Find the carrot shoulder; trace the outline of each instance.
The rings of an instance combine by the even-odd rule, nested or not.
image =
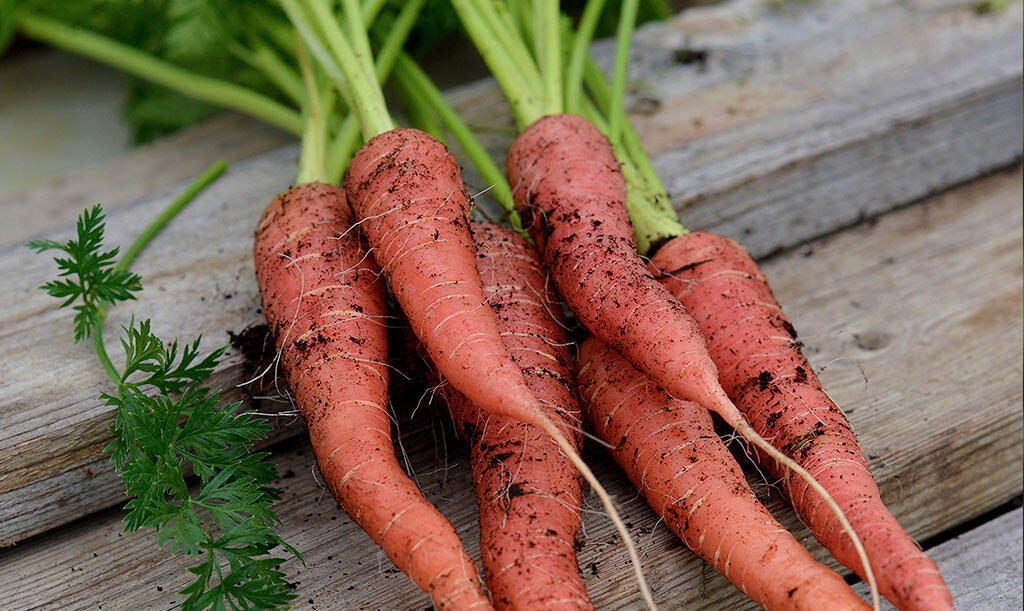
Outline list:
[[[536,423],[537,405],[501,340],[493,314],[487,307],[478,272],[467,213],[468,201],[456,160],[442,143],[425,133],[414,129],[395,129],[371,139],[355,156],[346,174],[346,192],[353,209],[398,302],[434,365],[459,391],[490,412]]]
[[[580,526],[581,487],[576,469],[547,434],[535,427],[483,411],[446,384],[441,388],[459,433],[471,443],[470,461],[480,514],[481,552],[486,578],[496,609],[592,609],[576,560],[575,539]],[[517,365],[522,369],[528,386],[541,400],[546,413],[577,446],[580,415],[572,388],[571,359],[561,323],[561,311],[534,249],[513,231],[488,224],[472,223],[478,266],[490,307],[495,313],[500,334]]]
[[[581,399],[585,414],[597,436],[612,446],[613,456],[667,526],[691,548],[745,594],[766,609],[869,609],[838,574],[814,560],[756,499],[739,466],[715,432],[709,413],[697,404],[672,398],[610,348],[591,337],[580,346],[579,377]]]
[[[800,349],[794,328],[785,317],[759,267],[738,243],[719,235],[697,232],[676,238],[664,245],[651,261],[651,268],[696,318],[707,335],[710,354],[717,365],[723,387],[759,433],[814,475],[841,507],[864,544],[882,594],[902,610],[952,609],[952,598],[934,562],[925,555],[885,507],[845,415],[826,393]],[[804,482],[779,469],[773,460],[761,460],[782,481],[794,507],[819,540],[842,563],[860,573],[860,565],[849,539],[837,528],[832,514],[821,506]]]
[[[384,289],[377,270],[357,232],[352,230],[352,216],[341,188],[311,182],[285,191],[268,207],[256,231],[254,259],[264,308],[294,398],[308,424],[311,442],[326,484],[342,507],[416,584],[431,595],[436,607],[452,609],[489,608],[474,566],[450,523],[439,513],[401,469],[395,457],[388,413]]]
[[[707,353],[701,329],[678,301],[655,280],[638,254],[625,204],[627,191],[618,163],[606,138],[586,120],[572,115],[550,115],[534,123],[517,138],[509,154],[507,171],[515,200],[559,291],[585,328],[618,351],[678,398],[697,401],[712,411],[719,412],[735,428],[742,419],[719,386],[716,368]]]

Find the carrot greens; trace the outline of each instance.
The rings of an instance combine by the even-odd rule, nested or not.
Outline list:
[[[280,494],[272,485],[279,478],[266,452],[252,452],[254,444],[266,436],[270,426],[254,416],[238,412],[241,403],[221,404],[218,393],[205,385],[223,355],[225,346],[200,357],[200,338],[189,343],[165,342],[153,333],[150,320],[132,321],[122,327],[123,364],[119,369],[106,352],[101,333],[109,306],[134,299],[143,286],[139,275],[129,271],[130,264],[165,225],[226,169],[222,161],[211,167],[146,228],[119,260],[119,249],[104,247],[105,217],[100,204],[83,212],[76,224],[76,236],[64,242],[36,239],[27,245],[40,253],[57,249],[58,278],[40,287],[52,296],[64,300],[61,307],[73,307],[75,342],[92,337],[95,352],[116,390],[101,395],[106,404],[116,409],[112,441],[107,448],[129,496],[124,520],[126,533],[152,527],[159,545],[200,560],[188,569],[196,578],[181,591],[184,609],[273,607],[285,604],[296,595],[278,567],[285,559],[271,553],[279,548],[296,557],[300,555],[272,530],[280,522],[271,507]],[[197,485],[190,484],[186,466],[198,477]]]

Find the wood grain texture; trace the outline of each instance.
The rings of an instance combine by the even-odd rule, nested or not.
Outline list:
[[[817,2],[797,10],[769,11],[763,2],[739,0],[688,12],[663,25],[650,25],[638,32],[634,62],[639,85],[632,98],[635,122],[688,225],[730,234],[761,255],[838,230],[1020,158],[1021,104],[1020,3],[994,15],[977,16],[966,2]],[[0,283],[8,299],[0,303],[0,348],[10,355],[0,381],[0,547],[118,502],[119,486],[96,452],[105,442],[111,414],[95,401],[106,383],[87,346],[70,346],[70,317],[35,287],[53,274],[53,265],[18,245],[42,231],[50,237],[66,237],[70,222],[83,206],[101,200],[108,204],[112,242],[124,244],[175,194],[172,186],[218,157],[264,150],[287,137],[231,117],[134,154],[124,165],[111,164],[2,203],[6,212],[24,221],[0,224]],[[252,226],[264,204],[294,179],[295,147],[286,147],[237,165],[163,234],[137,264],[148,289],[137,304],[113,309],[107,344],[117,354],[115,327],[131,313],[152,317],[158,334],[186,338],[202,332],[209,348],[226,342],[226,331],[238,332],[260,321],[250,258]],[[450,97],[473,124],[502,128],[509,118],[492,83],[483,82],[452,91]],[[218,374],[217,382],[229,388],[246,378],[241,356],[233,351]],[[708,50],[705,63],[678,63],[678,52],[683,48]],[[499,132],[486,138],[489,149],[500,155],[510,139]],[[835,320],[848,324],[853,311],[834,311]],[[244,388],[232,396],[244,399],[254,391]],[[905,461],[925,460],[911,449]],[[954,354],[948,356],[953,370],[961,367]],[[484,186],[470,177],[471,188]]]
[[[17,216],[17,222],[0,223],[0,247],[19,244],[42,232],[73,223],[80,211],[99,202],[108,210],[143,199],[175,186],[198,175],[219,158],[232,163],[268,152],[295,140],[293,136],[244,116],[225,113],[210,120],[133,151],[115,160],[104,162],[66,176],[57,177],[45,185],[0,198],[0,210],[13,211]]]
[[[766,261],[763,268],[806,344],[811,362],[832,394],[848,413],[890,508],[915,538],[927,538],[1021,494],[1022,431],[1021,426],[1021,171],[1019,167],[976,182]],[[0,552],[0,600],[13,601],[11,609],[166,608],[178,600],[172,593],[185,585],[185,560],[157,551],[148,532],[121,536],[120,511],[102,512]],[[300,591],[296,609],[424,608],[429,600],[376,549],[317,483],[311,451],[303,440],[274,456],[285,478],[278,510],[284,521],[282,535],[305,555],[307,567],[290,560],[283,566]],[[645,569],[659,603],[666,609],[753,609],[753,604],[690,552],[661,525],[600,447],[590,444],[584,455],[617,500],[644,556]],[[468,467],[461,444],[449,440],[446,460],[424,409],[411,423],[408,407],[397,406],[403,447],[425,493],[453,522],[471,555],[478,559],[476,517]],[[604,516],[587,511],[579,560],[591,595],[599,608],[631,608],[638,604],[626,556]],[[1000,572],[953,572],[949,575],[959,603],[967,591],[1013,591]],[[777,491],[762,483],[757,488],[776,516],[804,542],[809,536]],[[809,542],[819,559],[824,551]],[[599,507],[591,494],[588,507]]]

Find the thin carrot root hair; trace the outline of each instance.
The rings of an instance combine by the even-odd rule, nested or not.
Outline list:
[[[514,231],[482,223],[471,223],[476,253],[475,265],[480,275],[488,308],[493,312],[501,338],[534,397],[539,407],[516,418],[488,412],[451,386],[444,393],[457,429],[472,442],[471,463],[481,511],[481,542],[485,569],[496,606],[500,608],[543,606],[590,608],[573,548],[582,510],[581,474],[594,488],[610,516],[617,511],[578,454],[578,440],[583,434],[573,380],[572,359],[567,347],[558,301],[536,251]],[[559,542],[555,554],[548,555],[549,539]],[[509,531],[495,530],[495,524],[508,525]],[[538,460],[548,465],[547,469],[538,468]],[[499,467],[500,474],[486,472]]]
[[[717,368],[720,384],[756,431],[814,475],[841,508],[848,512],[848,520],[858,533],[875,571],[881,593],[899,609],[926,611],[953,609],[952,597],[934,561],[928,558],[886,507],[847,417],[824,390],[814,369],[802,353],[796,330],[783,312],[758,264],[740,244],[726,237],[708,232],[693,232],[667,241],[650,260],[649,269],[695,318],[706,337],[709,353]],[[856,549],[832,518],[833,511],[818,511],[817,497],[804,481],[781,469],[758,448],[751,448],[757,460],[781,481],[793,507],[818,539],[839,562],[868,579]]]
[[[822,485],[802,467],[766,441],[750,425],[736,410],[740,420],[737,424],[729,423],[740,435],[774,460],[785,469],[792,471],[812,489],[817,493],[835,515],[840,524],[842,529],[850,539],[861,562],[865,575],[865,581],[869,585],[872,602],[872,606],[875,611],[880,611],[880,596],[878,586],[866,552],[859,537],[834,499]]]
[[[617,510],[610,496],[570,442],[550,419],[543,416],[543,420],[534,423],[550,435],[592,488],[597,495],[625,546],[629,555],[635,580],[639,588],[641,596],[648,609],[655,610],[657,606],[654,600],[642,570],[642,564],[638,553],[630,535]]]
[[[838,574],[816,560],[759,502],[737,462],[715,431],[710,412],[695,402],[675,399],[609,347],[593,337],[583,341],[577,356],[580,395],[584,413],[598,435],[614,443],[611,454],[665,525],[696,553],[754,601],[766,609],[816,611],[820,609],[865,610],[869,607]]]

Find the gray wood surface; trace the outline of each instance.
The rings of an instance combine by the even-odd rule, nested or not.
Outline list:
[[[72,174],[55,178],[44,185],[0,197],[0,208],[5,222],[0,223],[0,246],[15,246],[42,232],[73,223],[82,209],[100,202],[109,210],[156,195],[202,173],[209,165],[221,158],[230,164],[280,147],[295,140],[292,136],[243,116],[225,113],[211,120],[133,151],[114,160],[102,162]]]
[[[1021,414],[1021,169],[1016,167],[812,243],[808,249],[791,251],[764,261],[764,269],[806,345],[811,361],[835,399],[845,407],[880,484],[884,500],[914,538],[927,538],[1021,494],[1022,429]],[[0,552],[0,596],[12,609],[168,608],[178,599],[172,593],[185,585],[187,562],[155,548],[150,533],[121,534],[120,511],[103,511]],[[415,609],[427,606],[427,598],[364,536],[317,483],[308,446],[302,440],[274,456],[285,477],[279,509],[285,538],[305,554],[306,568],[291,560],[283,566],[300,591],[296,609]],[[585,457],[615,496],[644,556],[645,570],[663,609],[750,609],[754,605],[687,550],[658,521],[599,447],[588,446]],[[426,409],[411,421],[407,410],[398,414],[404,449],[425,493],[455,525],[471,554],[478,559],[475,507],[465,457],[453,439],[441,451]],[[638,604],[625,556],[606,519],[598,512],[585,513],[585,540],[579,558],[590,594],[601,609],[633,608]],[[947,576],[966,610],[970,591],[1012,592],[1019,587],[1019,573],[1007,584],[1001,572],[952,572]],[[775,490],[762,483],[757,487],[772,510],[820,558],[824,556]],[[1014,561],[1011,547],[990,548],[991,567]]]
[[[637,35],[635,121],[688,225],[730,234],[761,255],[829,233],[1015,160],[1021,155],[1021,4],[994,15],[977,16],[967,3],[823,2],[775,12],[763,4],[739,0],[688,12],[665,24],[646,26]],[[264,150],[283,140],[283,135],[234,116],[91,171],[1,203],[14,222],[0,224],[0,283],[8,297],[0,306],[0,347],[9,358],[0,393],[0,545],[9,544],[116,502],[118,485],[98,450],[106,443],[110,412],[94,401],[105,383],[86,346],[67,347],[69,318],[35,288],[53,273],[52,265],[18,245],[36,233],[62,238],[82,206],[103,200],[111,210],[111,240],[124,244],[174,194],[171,185],[197,173],[214,158]],[[186,337],[203,332],[210,347],[226,342],[225,331],[239,332],[260,320],[250,267],[251,227],[265,203],[293,179],[295,148],[284,148],[240,164],[173,225],[138,264],[150,288],[132,308],[115,308],[108,337],[130,313],[154,317],[158,332]],[[507,127],[508,115],[492,83],[484,82],[454,91],[451,96],[473,124]],[[703,68],[673,60],[682,48],[708,50]],[[226,387],[243,380],[239,358],[231,358],[220,375]],[[498,153],[509,143],[499,133],[487,142]]]
[[[975,611],[1000,611],[1024,608],[1024,515],[1024,510],[1019,508],[983,524],[953,539],[932,548],[928,553],[936,562],[950,584],[959,609]],[[866,597],[867,587],[863,584],[856,584],[855,591]],[[892,609],[890,604],[885,609]]]

